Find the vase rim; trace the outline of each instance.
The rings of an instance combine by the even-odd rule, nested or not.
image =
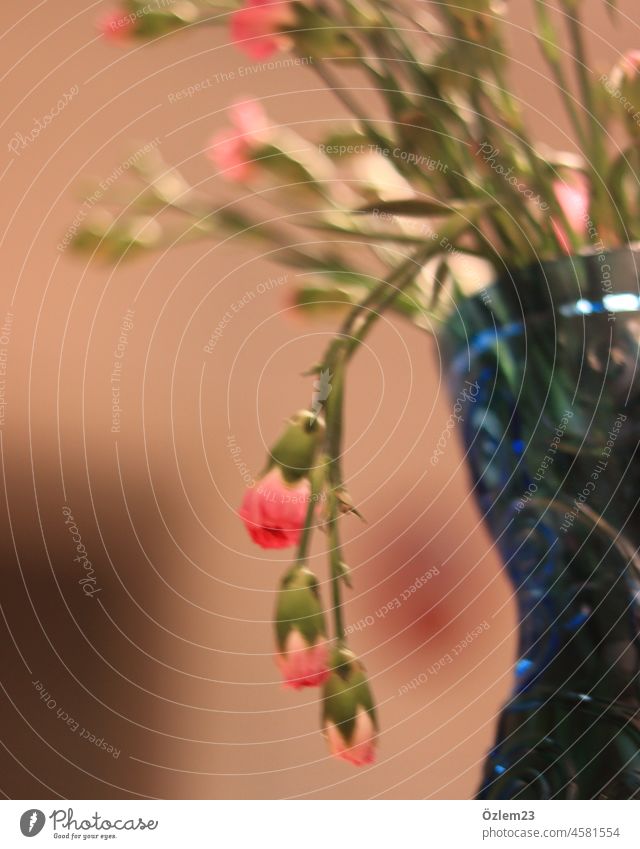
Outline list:
[[[570,308],[580,303],[605,304],[620,296],[640,296],[640,241],[599,252],[595,249],[576,254],[563,256],[553,260],[539,260],[524,267],[508,269],[496,278],[487,291],[500,300],[512,316],[519,315],[523,318],[530,313],[559,313],[564,308]]]
[[[560,255],[554,258],[538,259],[521,266],[506,266],[503,272],[496,275],[494,279],[498,280],[508,276],[516,277],[520,274],[533,270],[562,267],[570,268],[585,263],[590,264],[602,257],[610,258],[619,257],[633,257],[637,255],[640,259],[640,241],[634,241],[622,245],[599,250],[595,247],[585,248],[575,253]]]

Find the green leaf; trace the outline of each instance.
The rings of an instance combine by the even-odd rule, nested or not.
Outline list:
[[[371,291],[373,284],[365,276],[358,279],[351,279],[348,283],[348,288],[315,282],[310,285],[302,286],[294,292],[294,307],[302,312],[314,315],[321,316],[341,311],[348,307],[355,305]],[[421,320],[425,313],[422,295],[413,287],[409,292],[403,293],[395,300],[392,309],[399,315],[412,321],[422,327]]]
[[[490,206],[495,205],[496,201],[478,200],[467,201],[453,200],[449,202],[444,202],[433,199],[428,200],[416,199],[400,199],[389,201],[380,201],[354,211],[361,214],[371,214],[375,213],[393,216],[418,217],[439,217],[457,214],[466,217],[472,218]]]
[[[535,4],[535,8],[537,24],[537,39],[543,52],[549,61],[556,62],[560,61],[560,48],[557,36],[556,27],[552,17],[549,12],[548,0],[536,0]]]
[[[319,190],[316,178],[308,169],[300,157],[287,151],[275,144],[270,143],[261,145],[254,157],[254,161],[259,162],[262,168],[283,179],[293,183],[301,183],[317,191]]]
[[[390,242],[412,244],[424,244],[424,237],[416,236],[400,232],[378,232],[355,227],[349,227],[327,221],[312,221],[306,223],[304,227],[315,230],[338,233],[377,243],[384,242]]]
[[[338,287],[313,285],[301,287],[293,295],[294,306],[297,310],[314,315],[321,316],[338,312],[342,312],[348,307],[355,305],[358,300],[356,295]]]
[[[429,304],[429,309],[434,310],[437,306],[440,297],[450,273],[448,265],[448,261],[445,257],[439,264],[434,275],[432,295]]]

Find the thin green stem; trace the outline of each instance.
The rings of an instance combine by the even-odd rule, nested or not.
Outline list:
[[[324,364],[331,372],[332,390],[325,407],[326,423],[326,452],[328,459],[328,469],[329,509],[328,528],[333,613],[336,639],[339,646],[345,645],[345,631],[342,610],[342,584],[343,576],[342,557],[338,525],[339,515],[339,504],[338,493],[343,486],[341,468],[342,433],[344,400],[344,381],[346,365],[352,353],[364,338],[377,318],[398,298],[400,294],[413,280],[416,272],[421,267],[417,255],[401,265],[390,277],[379,285],[376,298],[365,299],[372,308],[356,336],[340,335],[329,348]],[[345,333],[350,332],[356,319],[368,308],[363,301],[343,326]],[[398,284],[384,295],[385,291],[399,274]],[[377,307],[372,306],[377,301]]]
[[[347,340],[346,345],[346,354],[348,360],[364,340],[370,331],[373,325],[386,310],[392,307],[397,298],[403,293],[413,280],[413,276],[408,276],[405,280],[400,283],[386,295],[380,303],[369,311],[360,328],[357,333]]]
[[[541,42],[539,37],[538,39],[541,44],[541,51],[553,78],[564,105],[565,110],[574,129],[579,146],[586,151],[588,148],[588,142],[585,130],[582,124],[569,87],[568,81],[561,64]]]
[[[598,119],[596,102],[588,69],[586,51],[582,30],[582,25],[578,16],[577,8],[569,7],[567,14],[568,26],[574,50],[574,63],[589,127],[591,132],[589,138],[590,164],[593,175],[592,185],[595,198],[595,207],[603,218],[605,227],[607,231],[616,229],[616,211],[606,187],[605,181],[608,170],[606,147],[603,140],[603,129]]]
[[[311,489],[310,498],[306,513],[304,526],[302,532],[298,548],[296,559],[297,565],[302,565],[306,562],[313,531],[315,511],[317,498],[321,488],[318,484],[317,479],[317,475],[311,474]]]
[[[491,57],[491,66],[495,81],[495,86],[501,100],[502,108],[506,112],[513,124],[510,132],[517,141],[519,149],[527,160],[533,179],[535,187],[553,210],[554,214],[562,223],[567,236],[573,247],[577,249],[578,242],[570,226],[565,213],[554,194],[552,181],[536,155],[534,145],[529,135],[517,101],[510,91],[503,64],[493,51]],[[540,248],[544,250],[547,243],[550,247],[557,241],[556,234],[549,234],[533,214],[529,214],[530,221],[534,228]],[[487,101],[492,104],[492,97],[486,87],[479,83],[479,87]],[[498,107],[498,113],[493,124],[501,127],[502,110]],[[486,116],[480,107],[477,112],[486,126]],[[553,63],[552,57],[543,50],[545,57],[549,63]],[[557,63],[556,70],[559,75],[563,76],[562,67]],[[513,167],[517,166],[515,158],[511,157]],[[562,94],[569,94],[563,87]]]
[[[338,527],[339,507],[337,494],[342,486],[341,466],[340,457],[341,452],[344,387],[344,355],[341,349],[336,348],[332,353],[331,362],[327,364],[331,371],[332,389],[325,406],[326,424],[326,433],[325,442],[326,446],[329,507],[328,526],[329,551],[335,633],[339,645],[343,644],[345,638],[341,601],[342,560]]]
[[[388,146],[388,141],[384,136],[380,135],[360,108],[356,101],[352,98],[343,85],[334,77],[332,72],[321,62],[312,64],[313,69],[335,96],[358,121],[361,127],[362,132],[375,144],[385,148]]]
[[[587,121],[591,131],[591,147],[594,168],[601,168],[605,158],[605,150],[602,140],[602,129],[598,124],[596,112],[596,106],[586,64],[586,52],[582,34],[581,24],[576,12],[568,16],[568,25],[574,49],[574,63],[584,105],[587,115]],[[602,176],[602,169],[599,174]]]
[[[332,602],[334,619],[335,635],[338,646],[343,646],[345,642],[345,630],[342,609],[341,586],[342,578],[341,553],[338,529],[338,511],[337,504],[334,504],[329,522],[330,561],[332,590]]]
[[[404,279],[407,274],[413,273],[409,279],[409,283],[420,269],[434,248],[430,245],[417,251],[398,266],[368,294],[366,298],[353,308],[338,331],[338,342],[345,337],[349,336],[354,325],[363,312],[375,304],[389,287],[393,287],[396,281]]]

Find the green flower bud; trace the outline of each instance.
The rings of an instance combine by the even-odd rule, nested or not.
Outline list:
[[[316,577],[306,568],[295,567],[283,578],[276,606],[275,623],[278,651],[276,662],[283,676],[285,685],[296,689],[308,686],[319,686],[329,677],[327,631]]]
[[[130,259],[144,249],[151,249],[157,244],[162,234],[162,229],[155,218],[147,216],[135,216],[124,222],[115,221],[110,214],[99,210],[74,236],[70,244],[74,250],[81,252],[95,252],[97,256],[104,257],[111,261],[123,258]]]
[[[275,622],[278,648],[282,651],[292,630],[299,631],[310,646],[320,637],[326,638],[327,632],[316,576],[306,568],[296,566],[284,575],[281,583],[276,605]]]
[[[310,411],[305,410],[297,413],[292,417],[284,433],[272,448],[270,452],[271,458],[270,469],[274,464],[281,467],[284,478],[290,482],[295,481],[303,477],[307,477],[314,464],[315,457],[325,431],[323,419],[319,417]]]
[[[342,315],[357,302],[352,293],[338,287],[332,287],[322,284],[302,286],[293,292],[290,297],[291,305],[306,316],[323,318],[329,316]]]
[[[134,0],[127,4],[135,21],[134,36],[142,38],[150,38],[157,37],[178,29],[197,20],[198,10],[196,6],[188,0],[177,2],[170,6],[160,0]]]
[[[329,746],[332,755],[359,766],[374,763],[378,728],[373,699],[363,667],[353,653],[343,648],[339,648],[334,651],[331,661],[331,673],[324,687],[322,722]]]

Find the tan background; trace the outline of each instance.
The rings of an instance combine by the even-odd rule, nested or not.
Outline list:
[[[511,595],[471,500],[459,446],[453,444],[435,470],[427,462],[452,410],[444,389],[437,347],[414,330],[393,321],[380,325],[352,371],[349,387],[346,469],[352,492],[370,523],[344,520],[346,551],[356,581],[347,606],[348,623],[373,615],[374,623],[351,638],[371,674],[383,729],[377,766],[362,772],[328,758],[318,726],[317,694],[282,691],[273,665],[270,618],[275,585],[289,553],[265,553],[252,546],[234,513],[244,486],[226,445],[230,433],[241,448],[243,461],[257,471],[286,414],[309,403],[310,382],[298,375],[321,352],[331,326],[292,319],[282,287],[254,299],[231,323],[211,356],[202,349],[228,305],[281,271],[244,244],[209,241],[111,269],[55,250],[84,197],[81,175],[107,176],[141,142],[160,137],[162,152],[215,198],[220,188],[202,151],[210,134],[224,124],[223,106],[240,94],[260,95],[276,120],[287,123],[338,120],[344,115],[307,68],[283,68],[216,85],[172,105],[167,95],[209,76],[246,67],[246,58],[227,43],[225,30],[204,29],[133,49],[115,48],[96,38],[93,21],[108,4],[73,0],[3,4],[2,27],[2,151],[17,131],[25,134],[75,84],[80,94],[19,157],[3,153],[1,218],[3,279],[0,315],[14,314],[7,359],[6,414],[1,443],[7,502],[2,512],[0,676],[5,694],[0,700],[0,791],[11,797],[302,797],[467,798],[473,793],[500,703],[508,693],[515,646]],[[518,0],[511,15],[519,91],[530,106],[538,137],[566,147],[557,99],[538,72],[542,67],[528,31],[528,3]],[[603,70],[620,49],[638,45],[636,0],[619,4],[630,18],[615,32],[596,0],[583,3]],[[110,369],[123,315],[136,310],[124,361],[122,433],[111,434]],[[74,515],[103,592],[85,599],[61,509],[66,502]],[[466,634],[485,620],[491,627],[454,661],[404,696],[399,689],[441,661]],[[375,613],[434,565],[440,572],[411,601],[382,618]],[[65,725],[59,710],[122,752],[116,760]],[[33,683],[39,680],[57,705],[48,709]],[[312,567],[326,575],[319,544]]]

